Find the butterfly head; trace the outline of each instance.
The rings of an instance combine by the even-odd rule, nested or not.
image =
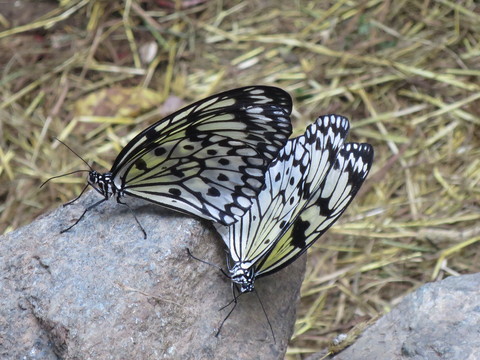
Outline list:
[[[251,292],[254,290],[255,272],[254,265],[253,267],[250,263],[238,262],[229,270],[230,274],[230,279],[236,284],[240,285],[240,289],[241,293]]]
[[[93,170],[89,172],[88,179],[88,183],[96,190],[108,199],[118,191],[113,181],[112,174],[109,172],[101,174]]]

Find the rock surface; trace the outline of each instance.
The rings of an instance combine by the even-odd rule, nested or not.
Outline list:
[[[199,258],[226,267],[226,254],[222,242],[208,223],[137,201],[129,201],[148,235],[145,240],[129,209],[111,200],[90,211],[78,225],[64,234],[59,234],[60,230],[68,226],[82,213],[84,208],[98,200],[98,194],[91,192],[74,205],[60,208],[15,231],[0,238],[0,358],[15,359],[283,359],[288,340],[292,334],[298,297],[305,266],[303,258],[277,274],[261,279],[256,283],[258,292],[264,304],[276,338],[276,343],[255,294],[241,295],[235,310],[225,323],[219,336],[215,337],[216,330],[230,309],[219,309],[233,300],[230,281],[215,268],[195,260],[187,255],[187,247]]]
[[[448,278],[442,281],[426,284],[413,293],[405,297],[401,303],[364,332],[354,344],[335,356],[326,359],[345,360],[383,359],[394,360],[471,360],[480,359],[480,273]],[[311,356],[309,360],[321,359],[325,353]]]

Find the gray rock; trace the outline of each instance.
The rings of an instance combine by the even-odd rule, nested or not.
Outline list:
[[[293,330],[300,285],[303,277],[305,259],[300,260],[276,274],[259,280],[256,284],[276,337],[276,343],[255,294],[241,295],[235,310],[225,323],[219,336],[215,337],[216,330],[230,308],[219,310],[232,300],[230,281],[215,268],[195,260],[187,255],[187,247],[199,258],[226,267],[226,254],[221,240],[208,223],[137,201],[130,201],[137,217],[148,233],[148,239],[144,238],[129,210],[111,200],[90,211],[77,226],[62,235],[58,232],[77,218],[86,206],[98,200],[98,194],[90,192],[75,205],[60,208],[15,231],[0,238],[0,358],[5,359],[275,359],[282,359]]]
[[[469,360],[480,359],[480,273],[448,278],[442,281],[426,284],[411,294],[405,297],[401,303],[364,332],[354,344],[335,356],[327,358],[338,360],[373,359],[404,360]],[[308,358],[311,360],[323,358],[321,354],[317,354]]]

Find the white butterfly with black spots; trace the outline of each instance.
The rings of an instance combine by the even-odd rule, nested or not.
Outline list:
[[[119,204],[126,195],[144,199],[170,209],[228,225],[238,220],[251,206],[254,199],[264,184],[264,176],[270,164],[291,135],[291,120],[292,101],[288,93],[276,87],[262,86],[251,86],[231,90],[214,95],[190,105],[164,118],[142,131],[125,146],[116,159],[110,171],[102,174],[93,170],[89,172],[87,186],[92,186],[104,198],[85,210],[87,211],[114,196]],[[84,213],[73,225],[64,231],[69,230],[83,217]]]
[[[241,293],[253,291],[255,279],[276,272],[291,263],[308,249],[339,217],[343,213],[354,197],[363,183],[371,167],[373,159],[373,148],[370,144],[343,143],[349,129],[349,122],[345,117],[334,115],[327,115],[318,118],[316,122],[310,125],[303,136],[289,140],[266,174],[265,188],[259,194],[250,210],[237,222],[229,226],[216,224],[216,228],[228,247],[233,263],[229,270],[229,276],[234,284],[239,285]]]

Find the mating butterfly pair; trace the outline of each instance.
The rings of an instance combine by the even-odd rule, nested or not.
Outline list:
[[[253,291],[255,279],[275,272],[288,265],[306,251],[338,218],[350,203],[368,174],[373,160],[373,149],[369,144],[343,143],[349,128],[348,120],[342,116],[332,115],[323,116],[307,128],[304,135],[288,140],[291,133],[290,115],[292,107],[291,97],[281,89],[264,86],[250,86],[217,94],[188,106],[150,126],[130,141],[117,157],[110,172],[103,174],[90,170],[87,183],[104,197],[83,213],[114,196],[119,204],[126,195],[142,198],[174,210],[212,220],[229,250],[233,263],[229,270],[232,283],[238,285],[242,293]]]

